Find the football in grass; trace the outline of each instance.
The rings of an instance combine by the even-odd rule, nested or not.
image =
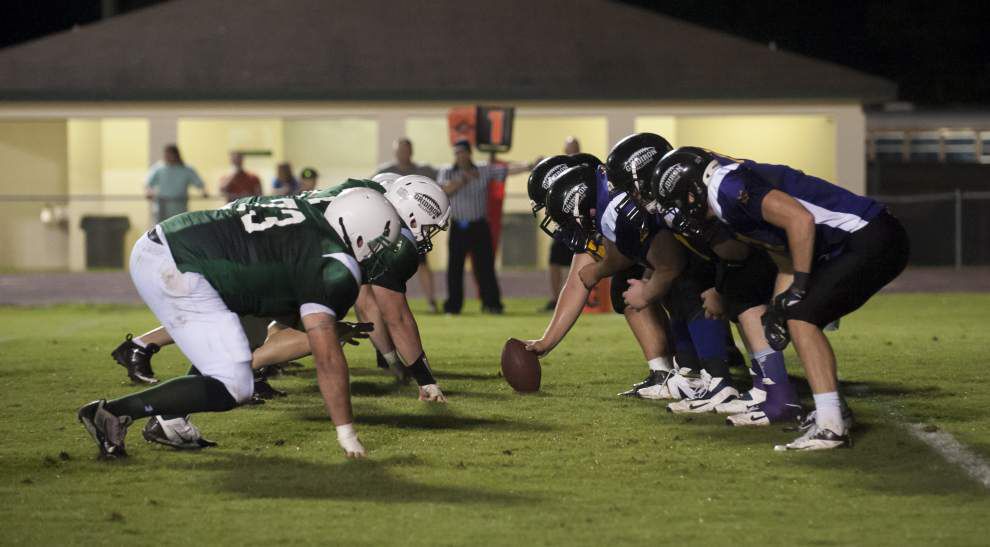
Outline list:
[[[539,390],[541,381],[541,368],[536,354],[525,349],[525,343],[515,338],[509,338],[503,348],[501,358],[501,367],[502,375],[514,390],[521,393],[531,393]]]

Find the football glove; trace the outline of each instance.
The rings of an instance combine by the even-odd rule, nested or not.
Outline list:
[[[765,312],[761,317],[761,321],[763,325],[765,337],[771,348],[776,351],[782,351],[786,348],[790,341],[790,336],[786,324],[786,319],[783,314],[779,313],[775,307]]]
[[[336,325],[338,334],[338,339],[341,345],[347,344],[354,345],[359,345],[359,339],[369,339],[369,333],[373,331],[374,327],[373,323],[358,323],[343,321],[338,321]]]
[[[773,305],[774,311],[786,319],[789,309],[801,302],[807,294],[807,283],[809,274],[802,272],[795,272],[793,281],[790,287],[773,299]]]

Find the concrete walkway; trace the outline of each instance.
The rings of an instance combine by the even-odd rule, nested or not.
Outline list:
[[[62,273],[29,273],[0,275],[0,305],[48,305],[66,303],[88,303],[141,304],[140,300],[127,273],[122,271],[104,272]],[[951,268],[913,268],[906,271],[885,290],[891,292],[990,292],[990,267],[970,267],[957,271]],[[499,275],[504,297],[548,297],[547,273],[541,271],[509,271]],[[439,299],[444,297],[446,284],[443,272],[434,272],[435,284]],[[422,297],[418,281],[414,279],[409,285],[409,296]],[[476,296],[473,285],[470,281],[466,283],[468,297]]]

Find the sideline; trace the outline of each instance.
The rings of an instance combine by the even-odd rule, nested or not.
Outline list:
[[[990,490],[990,465],[980,456],[958,441],[949,433],[933,426],[927,426],[923,424],[914,423],[905,425],[911,435],[927,445],[947,461],[960,467],[972,478]]]

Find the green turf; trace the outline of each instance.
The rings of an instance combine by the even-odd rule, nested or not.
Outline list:
[[[221,447],[198,453],[180,453],[144,444],[137,424],[129,435],[130,460],[118,462],[95,461],[95,448],[74,417],[77,406],[95,398],[121,395],[133,389],[107,355],[125,332],[151,328],[154,318],[144,309],[117,307],[0,308],[0,440],[0,543],[63,544],[223,544],[309,543],[355,545],[709,544],[986,544],[990,528],[988,492],[906,433],[902,422],[936,425],[990,458],[990,388],[985,381],[990,344],[990,295],[897,295],[879,297],[832,334],[852,405],[861,423],[854,450],[807,454],[774,454],[770,446],[795,436],[775,428],[742,431],[726,428],[717,416],[672,417],[657,403],[614,397],[646,370],[620,316],[587,316],[544,364],[544,389],[538,396],[516,396],[496,374],[500,345],[508,336],[529,337],[541,333],[548,316],[533,313],[537,300],[510,300],[506,317],[419,315],[431,362],[451,401],[445,408],[417,402],[413,387],[398,387],[376,371],[369,348],[349,349],[358,430],[371,455],[366,462],[344,462],[318,395],[311,366],[274,382],[291,396],[265,405],[194,419]],[[159,377],[178,375],[188,366],[172,347],[155,356]],[[789,349],[791,372],[800,372]]]

